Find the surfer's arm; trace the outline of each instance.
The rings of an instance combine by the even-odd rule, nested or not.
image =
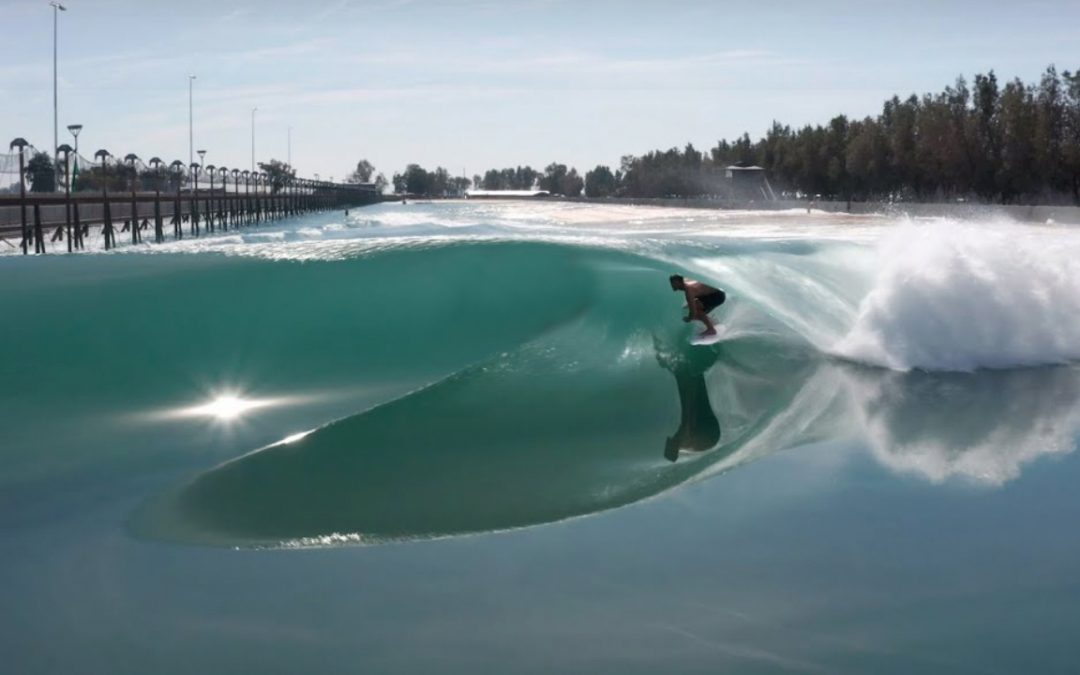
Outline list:
[[[696,317],[700,311],[698,298],[692,294],[691,290],[688,287],[685,291],[688,315],[684,320],[688,322]]]

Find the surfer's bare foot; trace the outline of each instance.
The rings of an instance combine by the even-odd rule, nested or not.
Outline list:
[[[715,330],[713,329],[708,329],[699,334],[699,336],[703,337],[708,336],[713,336],[717,334]]]

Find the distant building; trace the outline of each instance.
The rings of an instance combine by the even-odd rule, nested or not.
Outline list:
[[[470,190],[465,192],[466,199],[529,199],[551,197],[550,192],[542,190]]]
[[[768,201],[777,199],[766,177],[765,171],[762,167],[753,165],[748,166],[730,165],[725,168],[725,176],[730,182],[733,194],[740,198],[753,200],[762,199]]]

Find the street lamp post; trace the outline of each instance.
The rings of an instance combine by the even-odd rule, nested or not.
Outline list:
[[[70,181],[65,175],[65,227],[67,239],[67,249],[70,254],[73,250],[73,234],[71,220],[71,204]],[[69,167],[68,159],[72,148],[65,143],[57,148],[57,152],[64,152],[64,166]]]
[[[83,127],[81,124],[72,124],[67,126],[67,128],[74,138],[74,153],[75,157],[74,161],[75,167],[75,171],[77,171],[78,161],[79,156],[78,153],[78,137]],[[68,181],[70,189],[76,189],[73,183],[74,175],[74,171]]]
[[[154,172],[155,197],[154,208],[155,234],[155,240],[158,244],[164,241],[160,203],[160,195],[161,183],[160,168],[163,163],[159,157],[154,157],[148,162]]]
[[[189,82],[189,164],[194,164],[193,125],[193,81],[197,79],[195,74],[191,74],[188,76]]]
[[[28,144],[26,140],[20,137],[13,140],[9,146],[9,150],[18,149],[19,159],[19,173],[21,224],[22,238],[21,247],[24,255],[28,254],[28,236],[29,236],[26,212],[25,173],[25,156],[24,149]]]
[[[169,165],[176,181],[176,195],[173,212],[174,239],[178,240],[182,239],[183,234],[181,217],[182,217],[181,193],[182,187],[184,166],[183,162],[179,160],[175,160]]]
[[[103,149],[99,149],[94,155],[95,160],[99,160],[101,165],[102,186],[103,216],[104,222],[102,231],[106,250],[115,247],[115,233],[112,225],[111,208],[108,196],[108,173],[107,175],[108,160],[111,156],[107,150]]]
[[[57,156],[58,150],[58,65],[58,14],[61,11],[67,11],[66,7],[58,2],[53,1],[49,4],[54,10],[53,78],[54,127],[54,149],[53,158],[54,166],[58,165],[58,160]]]
[[[212,233],[215,229],[214,196],[215,176],[216,168],[213,164],[206,166],[206,170],[210,177],[210,191],[207,203],[207,216],[208,214],[207,224],[208,230]],[[206,151],[199,151],[204,155]]]
[[[259,178],[260,174],[257,172],[252,172],[251,176],[252,178],[254,196],[253,199],[253,220],[254,224],[258,225],[261,214],[261,209],[259,195]]]
[[[130,153],[123,158],[130,163],[131,173],[131,224],[132,244],[138,244],[140,240],[140,228],[138,215],[137,198],[137,170],[136,163],[139,158],[134,153]]]
[[[200,159],[199,163],[196,163],[199,165],[200,169],[205,166],[205,156],[207,152],[205,149],[196,151],[196,153]],[[196,181],[197,183],[197,176]],[[197,173],[198,175],[198,170]]]
[[[244,223],[249,224],[251,216],[250,211],[250,184],[249,179],[251,171],[244,170],[240,172],[244,180],[245,187],[244,200],[243,202],[244,206]]]
[[[217,170],[222,179],[222,197],[220,209],[221,213],[220,222],[223,230],[228,230],[229,220],[229,213],[231,209],[231,201],[228,200],[227,181],[229,170],[224,165]]]
[[[199,230],[198,193],[198,174],[201,168],[198,163],[192,163],[190,167],[192,175],[193,187],[191,206],[191,216],[190,231],[193,236],[199,236]]]
[[[241,170],[234,168],[231,172],[234,182],[234,198],[232,204],[233,225],[234,229],[238,229],[241,220],[240,205],[241,207],[239,192],[239,177],[241,173]]]

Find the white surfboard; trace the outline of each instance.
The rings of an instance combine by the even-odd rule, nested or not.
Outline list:
[[[698,333],[691,336],[689,342],[693,345],[709,345],[717,343],[723,339],[723,335],[718,331],[714,334],[710,335],[706,335]]]

